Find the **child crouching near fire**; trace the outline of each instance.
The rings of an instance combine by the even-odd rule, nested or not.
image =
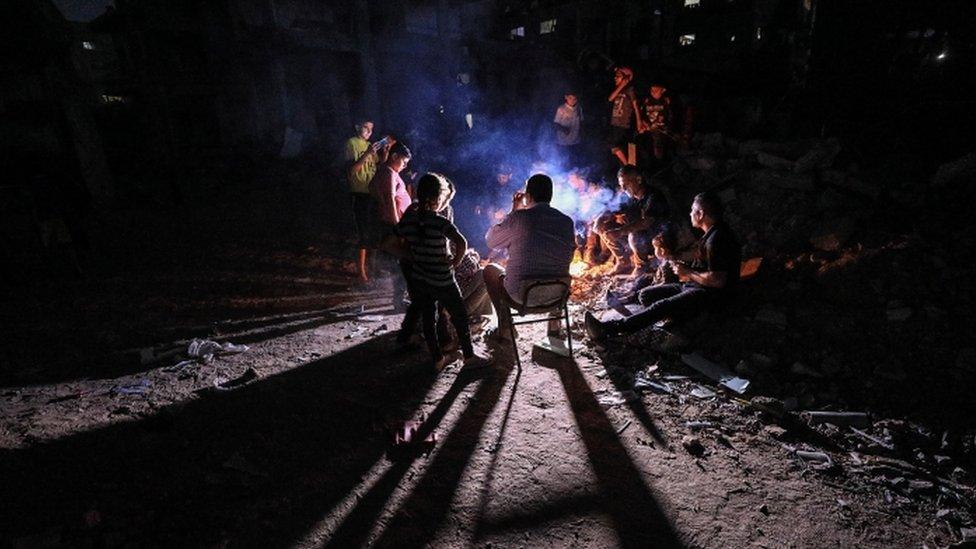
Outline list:
[[[671,267],[671,263],[676,260],[674,256],[677,246],[677,238],[671,230],[665,230],[655,235],[652,240],[654,255],[659,262],[655,272],[642,275],[635,280],[628,291],[618,296],[608,291],[607,296],[608,304],[612,300],[622,304],[638,303],[640,291],[648,287],[678,282],[678,278]]]
[[[437,174],[427,173],[417,182],[416,201],[408,208],[397,226],[397,233],[405,242],[410,257],[409,284],[411,302],[418,304],[420,312],[424,337],[437,371],[452,363],[455,355],[443,353],[436,329],[438,310],[438,304],[446,310],[455,329],[464,358],[464,368],[468,370],[489,366],[489,360],[475,353],[471,339],[465,307],[455,276],[454,270],[464,257],[463,251],[467,249],[467,241],[452,222],[438,214],[451,194],[449,181]],[[451,245],[460,252],[452,257],[449,250]]]

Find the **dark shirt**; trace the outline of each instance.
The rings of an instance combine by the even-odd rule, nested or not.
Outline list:
[[[655,131],[667,131],[671,127],[672,121],[671,99],[668,95],[664,95],[659,99],[649,96],[643,100],[642,108],[645,121],[648,125],[650,130]]]
[[[634,115],[633,107],[636,100],[636,95],[633,86],[628,86],[618,94],[612,102],[611,117],[611,125],[616,127],[625,128],[631,128]]]
[[[711,288],[706,289],[730,292],[738,285],[741,260],[741,247],[731,229],[724,223],[718,223],[711,228],[699,241],[695,260],[691,263],[691,269],[700,272],[724,272],[726,276],[726,285],[721,289]],[[698,284],[688,283],[697,286]]]
[[[650,218],[658,222],[664,221],[669,216],[669,206],[665,197],[660,191],[650,186],[645,186],[645,196],[637,201],[636,204],[641,218],[646,219]]]

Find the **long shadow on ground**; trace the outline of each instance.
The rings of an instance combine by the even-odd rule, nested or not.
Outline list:
[[[542,365],[553,369],[558,373],[583,440],[591,467],[597,479],[598,494],[594,497],[555,498],[548,506],[531,513],[517,513],[494,518],[479,525],[479,538],[498,532],[582,513],[590,513],[599,510],[609,515],[622,547],[683,547],[681,540],[622,443],[613,425],[598,402],[575,361],[541,355],[536,359]]]
[[[435,379],[428,366],[386,359],[392,346],[391,334],[226,394],[218,394],[162,410],[157,416],[74,435],[26,449],[0,451],[0,498],[4,503],[0,519],[0,539],[17,539],[28,534],[52,532],[70,545],[97,544],[104,533],[139,546],[200,546],[229,542],[233,545],[280,546],[296,540],[349,493],[384,454],[388,437],[374,427],[382,419],[410,417]],[[100,526],[85,530],[80,517],[95,509],[101,516]]]
[[[381,546],[416,547],[423,546],[444,520],[463,473],[485,425],[509,376],[510,367],[496,364],[494,368],[485,372],[470,402],[450,432],[439,446],[438,453],[411,494],[400,507],[377,544]],[[327,547],[354,547],[363,545],[388,501],[412,464],[412,460],[405,459],[393,466],[358,502],[355,508],[329,540]],[[461,374],[428,417],[415,436],[420,439],[431,433],[442,420],[466,385],[476,380],[475,375]]]

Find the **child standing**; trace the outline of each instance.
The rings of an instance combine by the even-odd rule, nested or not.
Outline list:
[[[435,369],[439,371],[451,362],[452,356],[443,354],[436,329],[439,304],[449,315],[456,332],[464,358],[464,369],[473,369],[489,365],[488,359],[475,353],[472,345],[465,306],[453,270],[464,259],[463,251],[467,249],[467,241],[452,222],[436,213],[443,208],[450,195],[450,185],[446,179],[436,174],[428,173],[421,177],[417,186],[415,203],[408,208],[397,226],[397,232],[407,245],[411,262],[410,277],[411,301],[417,303],[421,315],[424,337],[433,360]],[[451,256],[450,245],[460,252]]]

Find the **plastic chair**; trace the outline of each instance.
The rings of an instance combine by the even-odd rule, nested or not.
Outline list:
[[[522,367],[516,341],[515,325],[531,324],[553,320],[564,320],[567,334],[567,344],[570,358],[573,358],[572,339],[568,302],[570,294],[570,283],[563,279],[548,278],[526,281],[522,294],[521,303],[517,303],[511,306],[513,319],[511,326],[511,341],[518,366]],[[516,321],[517,317],[524,317],[541,314],[548,314],[542,318],[530,318]],[[557,311],[560,316],[553,316]]]

